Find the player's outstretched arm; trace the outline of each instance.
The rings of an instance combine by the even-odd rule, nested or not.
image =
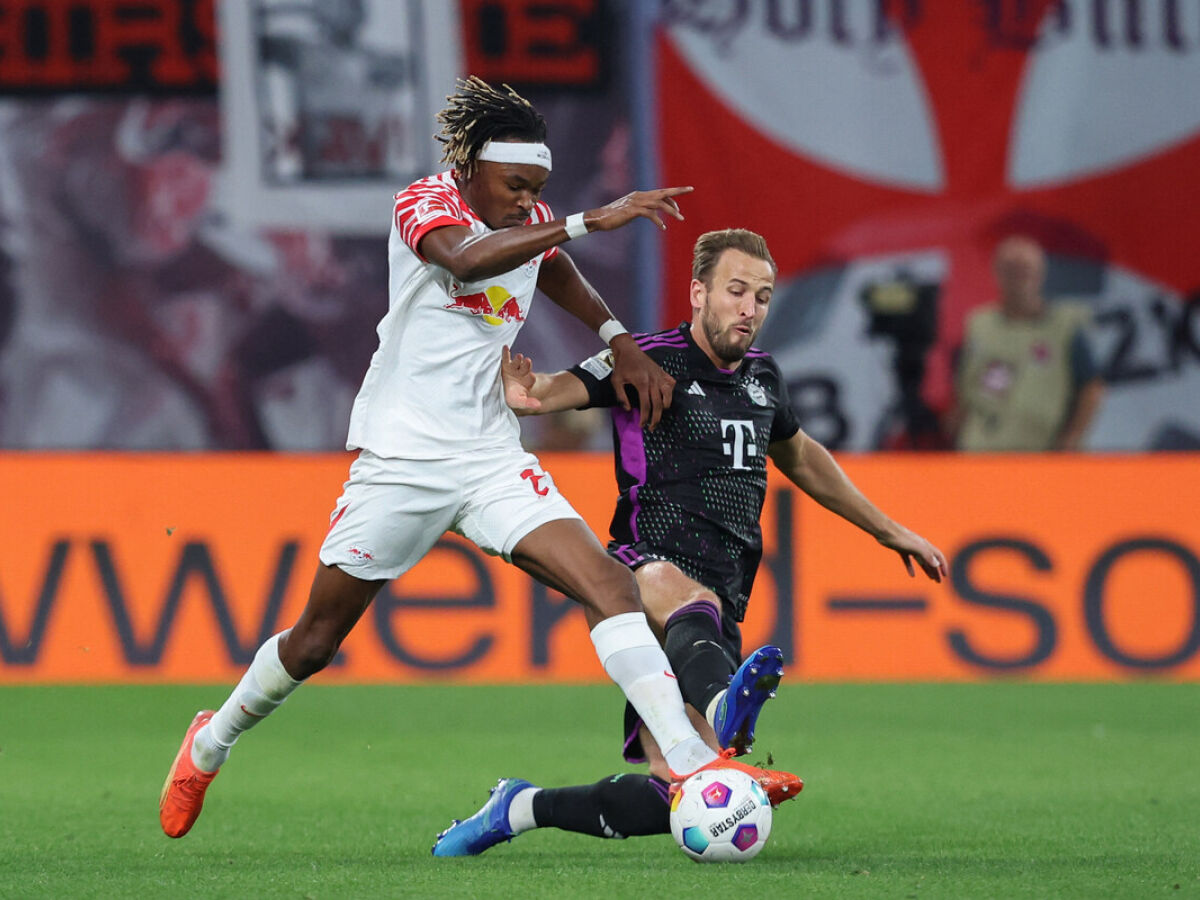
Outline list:
[[[808,436],[801,430],[790,438],[770,445],[769,454],[780,470],[802,490],[822,505],[873,536],[879,543],[899,553],[910,575],[915,575],[913,564],[914,558],[930,579],[940,582],[947,572],[947,562],[941,551],[926,539],[886,516],[856,487],[823,445]]]
[[[514,226],[479,235],[462,225],[449,225],[431,230],[421,239],[418,249],[422,256],[450,272],[456,279],[469,282],[508,272],[551,248],[570,240],[567,218],[549,222]],[[650,219],[661,229],[665,229],[664,217],[683,218],[674,197],[693,191],[691,187],[677,187],[631,193],[602,207],[584,212],[582,222],[588,231],[611,231],[639,218]]]
[[[471,282],[512,271],[550,248],[568,240],[563,221],[507,227],[484,235],[474,234],[468,227],[456,224],[435,228],[421,238],[418,249],[423,257],[449,272],[459,281]]]
[[[501,373],[506,403],[518,416],[543,414],[581,407],[588,402],[588,391],[579,378],[567,371],[550,374],[533,372],[531,360],[522,354],[513,355],[506,345],[502,352]]]

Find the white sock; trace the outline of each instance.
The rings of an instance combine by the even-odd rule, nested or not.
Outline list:
[[[716,722],[715,717],[721,700],[726,696],[727,690],[719,693],[710,703],[705,713],[705,717],[710,726],[716,729]]]
[[[538,827],[533,812],[533,798],[541,789],[537,787],[529,787],[514,795],[511,801],[508,816],[509,827],[515,835]]]
[[[592,629],[591,637],[599,659],[612,680],[621,688],[660,747],[672,772],[679,774],[689,773],[716,758],[717,754],[705,744],[691,724],[667,657],[654,636],[643,612],[621,614],[603,620]]]
[[[291,679],[280,660],[278,646],[282,633],[270,637],[259,649],[251,665],[235,689],[206,726],[198,731],[193,741],[191,754],[193,763],[202,771],[214,772],[223,764],[239,735],[255,725],[281,704],[301,682]]]

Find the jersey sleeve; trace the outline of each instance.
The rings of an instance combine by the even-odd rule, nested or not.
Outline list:
[[[791,439],[800,429],[800,422],[791,404],[787,384],[780,370],[772,361],[772,369],[777,381],[778,403],[772,423],[770,442]]]
[[[420,180],[395,196],[394,215],[395,224],[402,239],[421,259],[425,260],[418,249],[421,239],[428,233],[436,228],[454,225],[469,226],[470,222],[461,207],[456,192],[446,185]]]
[[[611,349],[606,349],[600,353],[572,367],[569,371],[583,382],[588,394],[588,403],[582,408],[611,407],[617,404],[616,394],[611,381],[611,376],[613,369],[613,357]]]
[[[535,205],[530,217],[529,224],[538,224],[546,222],[550,222],[554,220],[554,215],[549,205],[539,200]],[[557,255],[559,250],[558,246],[552,246],[542,253],[542,261],[544,262],[553,258]]]

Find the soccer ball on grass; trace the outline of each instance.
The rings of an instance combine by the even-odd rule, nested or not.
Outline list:
[[[684,781],[672,799],[670,813],[671,832],[681,849],[692,859],[703,862],[747,861],[757,855],[768,839],[772,825],[773,811],[765,792],[755,779],[741,770],[720,769],[700,771]]]

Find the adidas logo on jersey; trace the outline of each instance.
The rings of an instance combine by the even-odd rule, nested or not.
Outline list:
[[[693,395],[704,397],[706,394],[699,384],[698,382],[693,382],[686,392],[687,393]]]

